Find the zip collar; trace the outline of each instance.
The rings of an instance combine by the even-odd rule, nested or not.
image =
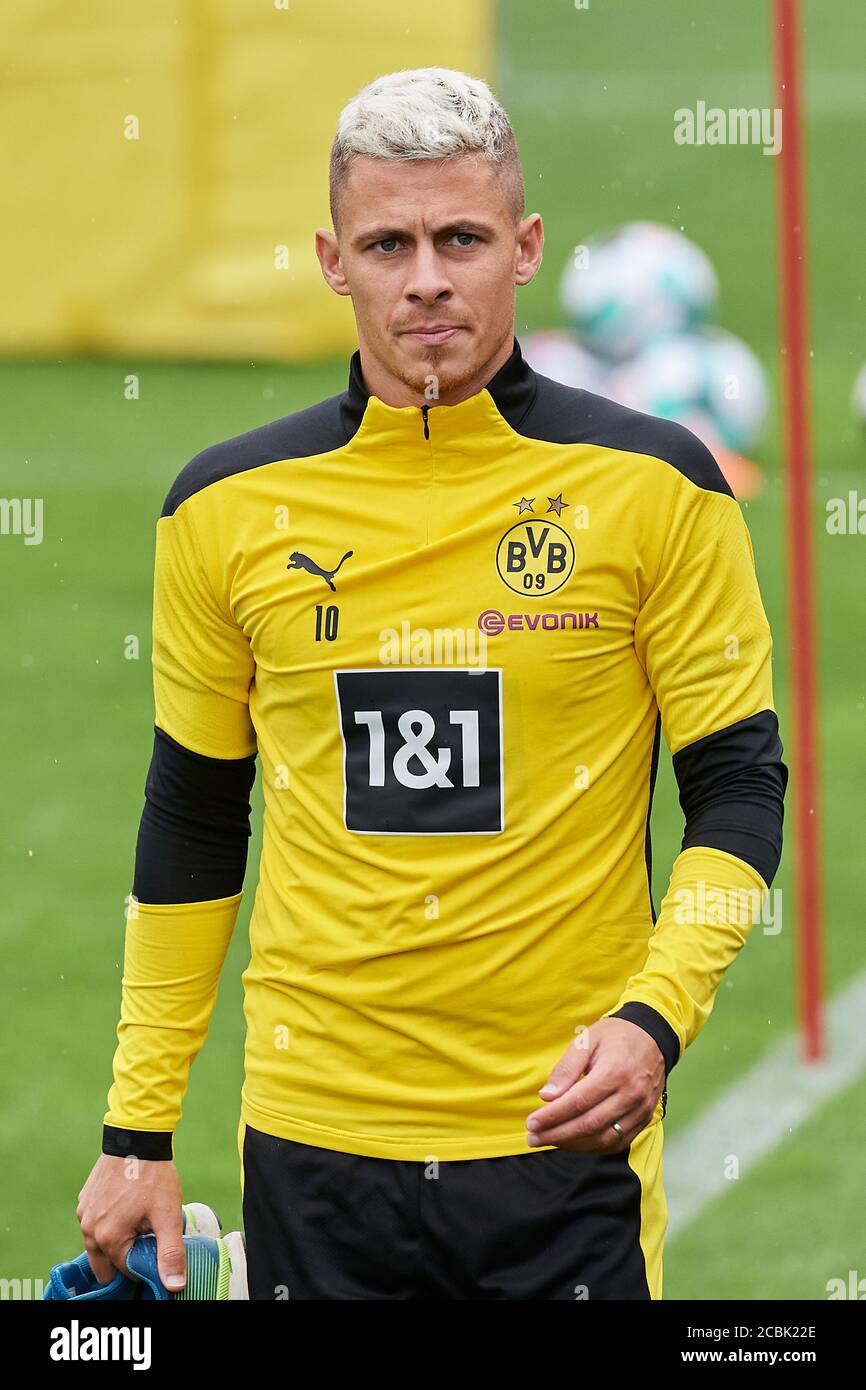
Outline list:
[[[487,392],[499,413],[512,429],[516,430],[534,401],[537,389],[536,375],[524,358],[518,341],[515,336],[511,355],[480,391],[453,407],[437,407],[428,403],[417,407],[388,407],[366,389],[361,368],[360,351],[356,349],[350,360],[348,386],[340,401],[341,414],[350,439],[360,427],[371,401],[376,402],[390,414],[400,411],[405,418],[411,412],[417,412],[425,441],[430,439],[431,411],[435,429],[436,410],[459,410],[460,406],[479,401]],[[465,413],[467,426],[475,413],[471,409]]]

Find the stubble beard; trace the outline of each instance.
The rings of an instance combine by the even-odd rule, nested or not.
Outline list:
[[[400,379],[409,389],[431,402],[462,388],[474,379],[478,372],[478,365],[471,363],[451,367],[447,365],[447,344],[439,345],[434,344],[425,348],[425,360],[416,366],[399,371]]]

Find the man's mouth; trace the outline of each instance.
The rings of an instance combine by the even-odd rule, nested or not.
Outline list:
[[[429,344],[439,344],[447,341],[462,329],[460,325],[433,325],[422,328],[405,331],[404,335],[412,338],[419,342]]]

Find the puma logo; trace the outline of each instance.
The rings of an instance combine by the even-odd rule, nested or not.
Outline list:
[[[287,569],[305,570],[311,574],[321,576],[333,591],[337,590],[332,578],[338,571],[346,559],[353,555],[353,551],[349,549],[343,556],[337,565],[333,570],[325,570],[304,553],[297,551],[292,552]]]

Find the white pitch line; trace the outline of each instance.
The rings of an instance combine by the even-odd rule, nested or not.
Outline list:
[[[824,1103],[851,1083],[866,1069],[866,971],[838,992],[826,1011],[828,1061],[809,1065],[801,1059],[799,1039],[792,1033],[723,1092],[686,1129],[665,1143],[663,1162],[664,1185],[669,1208],[668,1237],[676,1235],[718,1197],[736,1184],[724,1174],[730,1155],[737,1156],[740,1177],[786,1139]]]

